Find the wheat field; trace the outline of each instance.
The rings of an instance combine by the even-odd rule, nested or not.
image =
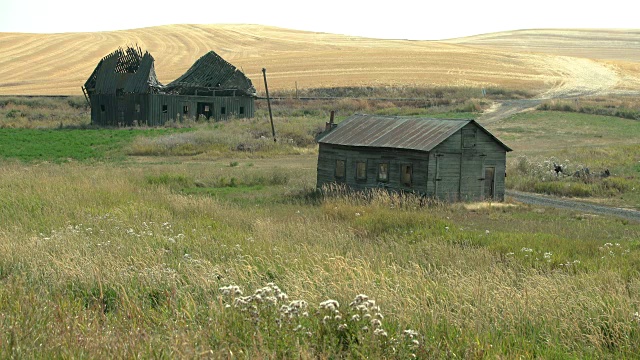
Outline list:
[[[0,95],[79,95],[82,86],[101,58],[120,46],[137,45],[151,53],[156,60],[156,73],[164,84],[183,74],[195,60],[212,49],[246,73],[260,92],[264,90],[261,68],[267,68],[270,87],[277,90],[304,88],[343,86],[457,86],[518,88],[543,93],[551,91],[561,94],[569,88],[585,88],[589,94],[640,90],[640,51],[634,39],[634,33],[611,30],[592,31],[588,37],[575,33],[549,30],[534,36],[527,32],[512,32],[444,41],[385,40],[292,30],[260,25],[172,25],[111,32],[45,34],[0,33]]]

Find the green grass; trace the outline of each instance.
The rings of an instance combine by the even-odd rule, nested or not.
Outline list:
[[[0,130],[0,157],[7,159],[15,159],[25,162],[50,161],[58,163],[73,160],[77,161],[106,160],[121,160],[125,158],[123,147],[138,137],[146,138],[160,136],[177,132],[177,130],[167,129],[146,129],[142,130],[134,129],[127,130],[105,129],[16,129],[4,128]]]
[[[617,117],[553,111],[534,111],[519,114],[489,126],[490,130],[515,150],[508,155],[507,172],[507,187],[518,190],[573,197],[596,198],[601,202],[617,206],[640,208],[640,173],[637,165],[640,161],[640,148],[637,140],[640,136],[640,122]],[[566,176],[556,177],[552,167],[554,163],[563,165]],[[574,177],[575,172],[588,168],[591,176]],[[599,176],[608,169],[612,176],[607,178]]]

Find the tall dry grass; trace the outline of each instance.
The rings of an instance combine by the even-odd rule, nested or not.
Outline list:
[[[231,170],[258,177],[266,171],[261,165],[228,167],[228,160],[223,167],[218,163],[130,166],[37,165],[4,164],[0,175],[0,322],[6,331],[0,334],[0,357],[166,357],[319,358],[334,357],[437,358],[534,357],[629,358],[638,356],[640,285],[638,274],[640,226],[606,219],[578,219],[565,212],[539,213],[522,206],[465,210],[459,205],[423,204],[418,199],[383,193],[362,197],[356,195],[323,197],[319,203],[292,194],[291,185],[302,191],[313,183],[313,174],[295,169],[285,170],[293,178],[284,185],[275,185],[274,201],[235,203],[220,197],[189,195],[168,183],[149,181],[149,177],[175,174],[194,179],[216,179]],[[255,291],[273,282],[289,299],[256,301]],[[295,300],[307,301],[306,315],[284,317],[281,312]],[[366,294],[379,307],[368,312],[349,305],[358,294]],[[219,290],[230,285],[240,286],[245,305]],[[335,309],[319,305],[330,298],[341,305]]]

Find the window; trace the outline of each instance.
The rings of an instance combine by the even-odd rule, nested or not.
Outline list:
[[[221,107],[220,112],[222,115],[226,114],[226,107]]]
[[[210,110],[210,109],[209,105],[205,105],[204,108],[204,112],[209,112]]]
[[[366,161],[356,161],[356,179],[359,180],[366,180],[367,170]]]
[[[135,109],[136,113],[140,113],[140,104],[135,104]]]
[[[410,164],[405,164],[401,165],[401,181],[403,185],[408,186],[412,186],[412,165]]]
[[[389,163],[385,162],[378,164],[378,173],[377,180],[381,182],[387,182],[388,180]]]
[[[340,179],[344,178],[345,176],[345,161],[343,160],[336,160],[335,174],[335,178]]]
[[[168,111],[168,106],[166,105],[162,105],[162,113],[167,113]]]
[[[105,105],[101,104],[100,106],[101,112],[105,112],[106,108],[105,110]]]
[[[463,129],[462,132],[462,142],[463,148],[467,149],[475,147],[476,143],[476,133],[475,129]]]
[[[239,114],[242,115],[244,114],[244,107],[240,106],[242,107],[239,107]]]

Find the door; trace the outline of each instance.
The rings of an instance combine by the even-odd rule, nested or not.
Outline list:
[[[200,119],[200,115],[204,116],[208,121],[210,118],[213,114],[213,105],[212,103],[208,103],[198,102],[197,105],[197,113],[196,120]]]
[[[129,125],[131,124],[125,124],[125,117],[126,105],[124,95],[124,89],[121,89],[121,88],[116,90],[117,118],[117,122],[119,126]]]
[[[485,167],[484,176],[484,198],[487,199],[493,199],[494,195],[495,187],[495,167]]]
[[[461,168],[461,156],[458,154],[438,154],[436,157],[436,197],[441,200],[450,202],[460,200],[460,186],[461,176],[460,172]]]

